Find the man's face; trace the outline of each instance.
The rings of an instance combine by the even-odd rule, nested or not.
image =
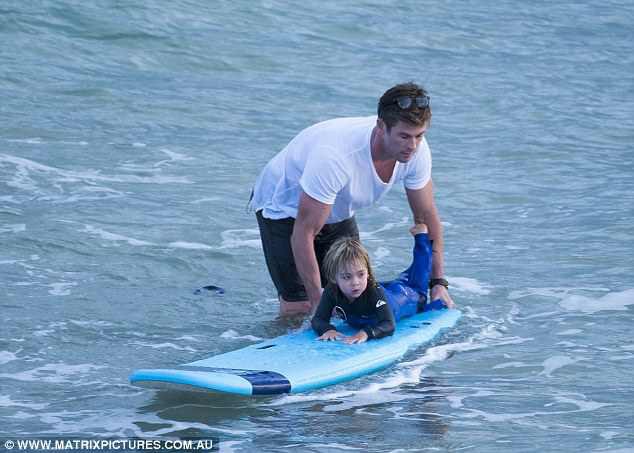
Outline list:
[[[381,121],[382,129],[383,150],[386,156],[390,158],[395,159],[399,162],[404,163],[408,162],[412,158],[418,147],[428,127],[428,123],[422,126],[415,126],[402,121],[397,122],[388,132],[386,124]]]

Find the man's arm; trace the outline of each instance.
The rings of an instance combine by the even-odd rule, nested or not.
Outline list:
[[[433,183],[431,179],[423,188],[415,190],[406,189],[407,198],[414,217],[414,223],[424,223],[428,226],[430,240],[433,240],[431,278],[444,278],[444,247],[443,230],[439,215],[435,203],[433,189]],[[454,304],[446,288],[440,285],[437,285],[432,288],[431,300],[442,299],[448,307],[453,308]]]
[[[298,211],[291,239],[291,245],[297,270],[304,284],[308,298],[313,308],[319,303],[322,291],[320,273],[316,257],[314,246],[314,239],[321,229],[330,215],[331,209],[331,205],[319,202],[306,194],[302,191],[300,197]]]

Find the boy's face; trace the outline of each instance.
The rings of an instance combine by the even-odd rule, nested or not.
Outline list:
[[[368,279],[368,272],[366,266],[362,262],[355,261],[345,266],[336,273],[336,282],[339,288],[349,301],[352,301],[360,296],[364,292],[367,287]]]

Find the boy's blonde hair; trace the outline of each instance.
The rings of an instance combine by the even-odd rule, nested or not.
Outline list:
[[[336,240],[329,249],[324,259],[324,272],[327,279],[330,283],[336,284],[336,274],[347,265],[354,262],[359,262],[366,267],[368,274],[368,285],[375,285],[376,281],[372,269],[368,252],[366,250],[359,241],[350,237],[344,237]]]

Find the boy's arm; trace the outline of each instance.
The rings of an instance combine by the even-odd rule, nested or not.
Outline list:
[[[322,294],[319,304],[311,321],[311,326],[319,336],[330,330],[337,330],[330,322],[331,314],[335,304],[335,298],[330,289],[331,288],[326,288]]]
[[[367,326],[363,328],[369,339],[377,339],[392,335],[395,329],[395,321],[393,313],[389,306],[383,289],[377,286],[374,291],[372,299],[376,311],[377,321],[377,326]]]

